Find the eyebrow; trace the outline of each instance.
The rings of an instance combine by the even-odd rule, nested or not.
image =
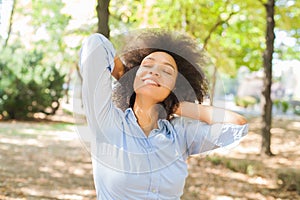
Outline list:
[[[164,62],[161,64],[166,65],[172,67],[176,72],[176,69],[173,65],[168,62]],[[148,60],[156,61],[156,59],[152,57],[147,57],[144,59],[150,59]]]

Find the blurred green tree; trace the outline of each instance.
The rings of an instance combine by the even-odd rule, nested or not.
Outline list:
[[[147,1],[127,0],[123,1],[117,0],[106,1],[109,3],[109,12],[107,12],[106,7],[98,7],[98,9],[103,8],[106,14],[110,19],[109,27],[114,33],[118,33],[137,28],[161,27],[173,30],[186,32],[194,36],[208,53],[211,57],[214,69],[210,76],[212,85],[212,97],[214,93],[214,87],[216,80],[216,69],[232,76],[236,75],[238,69],[242,66],[246,66],[252,71],[262,69],[266,62],[272,65],[273,57],[267,61],[265,55],[262,59],[265,50],[269,51],[267,42],[270,32],[266,33],[265,29],[267,12],[265,11],[267,0],[233,0],[211,1],[206,0],[198,2],[191,0],[168,0],[164,1],[152,0]],[[275,7],[276,11],[274,15],[277,25],[273,30],[276,34],[282,31],[294,42],[277,41],[279,45],[272,50],[271,54],[278,59],[299,59],[299,15],[299,1],[293,0],[277,0]],[[269,111],[272,107],[272,102],[270,98],[266,97],[266,104]],[[268,72],[269,74],[266,78],[269,87],[272,82],[272,75]],[[268,120],[263,117],[266,125],[270,127],[271,123],[271,115]],[[270,148],[270,142],[266,144],[266,148]],[[97,23],[102,23],[99,19]],[[266,135],[271,134],[266,131]]]
[[[275,5],[275,0],[238,0],[206,1],[196,2],[192,0],[170,0],[166,1],[155,1],[149,20],[148,24],[154,24],[160,27],[167,27],[172,30],[181,30],[189,33],[199,39],[203,46],[211,57],[215,67],[211,76],[211,94],[213,98],[216,78],[215,74],[216,68],[234,77],[238,69],[242,66],[246,66],[252,71],[264,68],[265,75],[264,82],[264,87],[262,93],[263,100],[262,119],[263,123],[262,132],[262,141],[261,150],[262,154],[272,155],[271,148],[271,133],[270,133],[272,118],[272,102],[270,96],[270,92],[272,81],[272,70],[273,56],[278,59],[299,59],[299,37],[299,1],[293,0],[277,0]],[[284,40],[290,40],[290,42],[284,41],[277,41],[280,45],[274,48],[274,33],[278,32],[283,31],[288,37]],[[274,21],[278,22],[276,28]]]
[[[68,71],[69,63],[74,63],[73,59],[66,54],[67,48],[64,38],[67,35],[66,30],[70,17],[62,13],[64,6],[61,0],[49,1],[34,0],[32,1],[14,1],[14,11],[11,16],[9,36],[4,44],[1,48],[0,63],[0,118],[9,119],[21,119],[33,117],[35,113],[55,114],[60,104],[60,100],[63,96],[65,77],[66,71]]]
[[[63,90],[62,86],[64,82],[64,75],[54,65],[43,63],[43,61],[45,54],[36,50],[28,51],[24,50],[19,46],[15,46],[13,47],[8,47],[1,50],[0,59],[0,116],[4,119],[20,119],[33,118],[35,113],[41,112],[47,115],[55,114],[60,105],[59,101],[63,94]]]

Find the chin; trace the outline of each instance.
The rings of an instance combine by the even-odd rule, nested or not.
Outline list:
[[[145,88],[141,88],[134,92],[138,95],[143,96],[144,96],[148,99],[152,99],[156,102],[159,103],[163,101],[167,98],[169,94],[165,94],[165,96],[163,91],[155,91],[152,89],[144,87]]]

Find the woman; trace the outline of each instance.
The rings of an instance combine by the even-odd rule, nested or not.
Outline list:
[[[182,194],[187,173],[186,159],[191,155],[205,152],[237,142],[247,133],[247,126],[245,118],[238,114],[218,108],[200,105],[207,93],[207,85],[201,66],[204,62],[204,55],[198,48],[196,43],[187,36],[163,31],[151,30],[138,33],[123,40],[127,43],[120,56],[116,56],[114,48],[110,41],[100,34],[94,34],[86,40],[81,50],[80,67],[83,82],[82,89],[84,106],[89,126],[93,134],[92,149],[92,156],[94,180],[98,199],[104,200],[131,199],[179,199]],[[111,76],[120,81],[115,90],[114,98],[112,96],[113,90]]]

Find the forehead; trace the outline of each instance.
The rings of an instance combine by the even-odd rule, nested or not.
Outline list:
[[[143,62],[147,61],[151,61],[159,64],[168,65],[174,68],[175,69],[177,69],[177,65],[173,57],[169,54],[165,52],[157,51],[158,52],[154,52],[150,54],[143,59]]]

